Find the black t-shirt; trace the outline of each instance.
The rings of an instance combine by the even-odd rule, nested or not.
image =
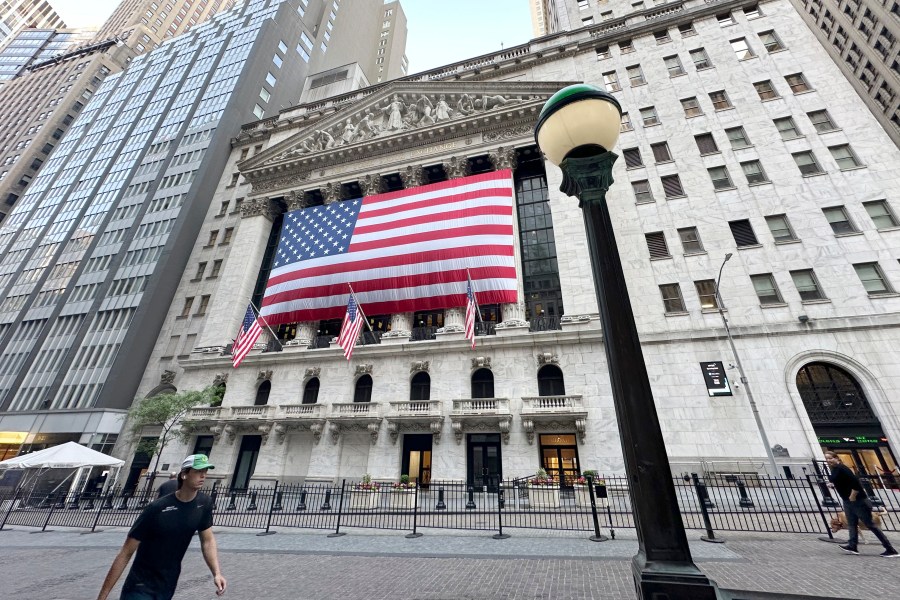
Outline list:
[[[178,487],[178,479],[172,479],[165,482],[159,487],[158,494],[158,498],[171,494],[177,491]]]
[[[123,591],[143,591],[154,594],[160,598],[171,598],[174,594],[180,573],[182,560],[195,532],[209,529],[212,525],[212,502],[207,495],[199,493],[191,502],[182,502],[172,493],[151,503],[141,514],[127,536],[140,541],[134,563],[124,584]]]
[[[829,479],[842,499],[849,500],[850,493],[855,489],[858,493],[858,497],[864,495],[858,477],[845,465],[841,464],[830,469]]]

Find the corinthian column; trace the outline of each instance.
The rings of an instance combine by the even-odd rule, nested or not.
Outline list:
[[[321,190],[325,206],[335,202],[340,201],[342,193],[340,182],[333,182],[324,185]]]
[[[455,179],[468,176],[470,172],[468,161],[465,157],[451,157],[442,163],[443,167],[448,179]]]

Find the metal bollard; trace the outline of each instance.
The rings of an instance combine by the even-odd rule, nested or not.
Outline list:
[[[121,498],[121,502],[117,508],[117,510],[123,511],[128,509],[128,501],[129,497],[127,493],[123,491]]]
[[[236,495],[233,491],[230,496],[229,504],[226,506],[225,510],[228,511],[232,511],[236,510]]]
[[[214,486],[211,493],[211,501],[212,509],[213,511],[217,510],[217,504],[218,490],[215,485]]]
[[[715,508],[715,504],[710,500],[705,483],[701,482],[697,474],[695,473],[690,473],[697,492],[698,498],[705,509],[706,508]]]
[[[249,511],[256,511],[257,509],[256,499],[257,497],[257,492],[252,492],[250,496],[250,502],[245,510]]]
[[[306,500],[307,494],[307,490],[302,490],[300,496],[296,511],[300,512],[307,510]]]
[[[472,510],[476,509],[476,505],[474,501],[474,487],[469,485],[468,490],[468,499],[467,503],[465,507],[466,510]]]
[[[866,478],[860,478],[860,482],[864,492],[867,496],[873,506],[881,506],[885,503],[875,493],[870,480]]]
[[[438,490],[438,500],[434,510],[448,510],[444,499],[444,489],[441,485]]]
[[[708,503],[708,497],[706,494],[705,486],[700,482],[696,473],[691,473],[696,493],[699,503],[704,524],[706,531],[706,535],[701,537],[702,541],[714,543],[724,543],[724,539],[716,538],[708,511],[707,503],[703,501],[705,496]],[[709,502],[710,506],[713,503]]]
[[[283,511],[282,500],[283,493],[284,492],[280,491],[276,493],[276,497],[274,506],[272,507],[272,511]]]
[[[88,500],[86,504],[82,509],[86,511],[90,510],[94,510],[95,506],[94,505],[94,495],[88,495]]]
[[[113,492],[109,491],[102,506],[102,510],[113,510]]]
[[[738,478],[736,482],[737,487],[740,495],[739,506],[746,508],[754,507],[753,501],[748,497],[745,484],[742,480]]]
[[[72,510],[78,510],[80,503],[80,494],[76,492],[72,498],[67,509]]]
[[[324,501],[319,511],[330,511],[332,508],[330,502],[331,497],[332,493],[331,489],[327,489],[325,495]]]

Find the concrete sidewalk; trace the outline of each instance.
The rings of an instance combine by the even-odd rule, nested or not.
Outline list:
[[[217,531],[223,571],[230,583],[227,597],[317,600],[363,598],[450,600],[499,598],[570,599],[629,599],[634,597],[629,561],[638,547],[632,530],[617,531],[617,539],[598,543],[587,540],[584,533],[510,530],[510,539],[494,541],[489,533],[425,531],[422,538],[406,539],[403,532],[348,530],[345,536],[330,539],[325,532],[290,530],[259,538],[256,531]],[[880,559],[880,545],[862,546],[863,556],[844,555],[835,545],[818,541],[816,536],[734,533],[724,545],[700,542],[698,532],[689,532],[692,552],[700,568],[722,587],[806,595],[816,598],[890,598],[900,587],[900,560]],[[35,534],[26,528],[0,532],[0,574],[5,598],[45,600],[93,598],[127,530],[114,528],[88,535],[66,530]],[[195,541],[186,558],[177,600],[214,597],[212,583]]]

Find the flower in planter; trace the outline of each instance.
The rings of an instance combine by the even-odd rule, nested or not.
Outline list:
[[[353,489],[359,491],[377,491],[381,488],[378,483],[372,481],[371,475],[365,474],[360,482],[354,485]]]
[[[406,491],[413,490],[417,487],[415,483],[409,481],[409,475],[401,475],[400,481],[392,484],[392,490],[399,491]]]
[[[537,471],[536,476],[528,481],[528,486],[531,487],[546,486],[550,486],[557,485],[557,481],[553,478],[548,475],[545,469],[542,468]]]
[[[604,480],[598,478],[598,472],[595,470],[584,470],[582,475],[577,478],[574,483],[580,485],[588,485],[588,478],[592,478],[595,485],[603,485],[605,484]]]

